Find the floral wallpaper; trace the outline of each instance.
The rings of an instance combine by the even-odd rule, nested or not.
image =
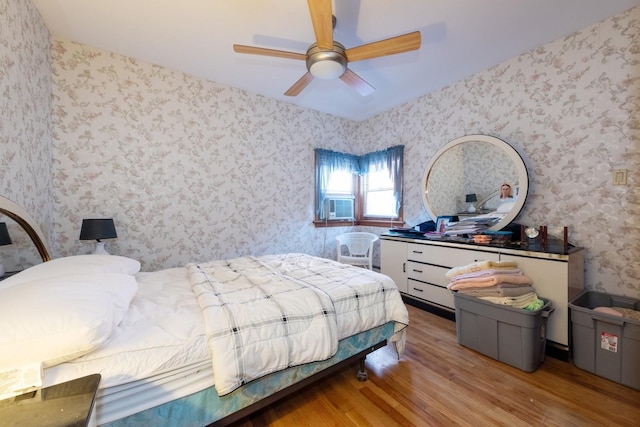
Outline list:
[[[640,155],[640,7],[531,51],[457,83],[357,124],[65,40],[53,40],[51,65],[48,58],[46,30],[29,1],[16,1],[0,6],[1,73],[12,73],[0,81],[2,92],[3,148],[2,194],[25,205],[51,234],[54,257],[91,251],[91,243],[77,240],[82,217],[114,216],[119,238],[107,243],[108,251],[140,259],[146,271],[179,265],[187,262],[240,255],[297,251],[334,258],[335,236],[346,228],[320,229],[313,228],[313,147],[360,153],[405,144],[404,218],[409,226],[428,219],[422,200],[424,168],[436,151],[450,140],[472,133],[493,135],[510,143],[523,156],[530,175],[530,195],[518,222],[553,227],[569,226],[571,242],[586,249],[586,287],[640,298],[640,225],[638,220]],[[628,186],[612,186],[612,169],[628,169]],[[53,93],[52,124],[48,125],[47,93]],[[386,229],[366,229],[380,233]]]
[[[303,252],[320,256],[335,257],[335,235],[345,229],[316,229],[313,225],[314,147],[348,150],[355,123],[259,96],[65,40],[53,40],[53,103],[54,131],[53,173],[56,216],[54,254],[61,255],[87,253],[93,249],[92,243],[78,241],[82,218],[114,217],[118,239],[106,242],[108,252],[140,259],[146,271],[227,257],[287,252]]]
[[[571,243],[586,248],[585,287],[600,291],[640,298],[640,105],[640,6],[627,12],[548,44],[438,91],[382,114],[361,124],[356,135],[359,145],[374,149],[393,144],[405,144],[404,219],[410,226],[428,219],[422,199],[424,169],[434,153],[449,141],[467,134],[486,134],[498,137],[510,143],[524,159],[529,172],[530,184],[528,201],[516,222],[529,225],[548,225],[549,229],[569,226]],[[628,185],[612,185],[613,169],[628,169]]]
[[[24,207],[38,223],[51,243],[52,237],[53,207],[51,165],[52,139],[51,106],[52,79],[51,74],[51,39],[43,20],[30,0],[0,1],[0,194]],[[24,241],[27,236],[16,229],[17,225],[13,221],[2,218],[7,223],[13,245],[0,247],[0,258],[8,272],[38,262],[37,252]]]

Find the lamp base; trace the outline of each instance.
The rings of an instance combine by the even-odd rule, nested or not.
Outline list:
[[[467,210],[468,213],[475,213],[476,211],[476,209],[474,205],[470,203]]]
[[[103,242],[98,241],[97,243],[96,241],[96,246],[94,251],[93,254],[110,255],[105,248],[105,243]]]

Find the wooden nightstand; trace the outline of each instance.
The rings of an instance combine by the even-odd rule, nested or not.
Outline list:
[[[94,374],[63,383],[48,387],[0,401],[0,426],[4,427],[15,426],[44,426],[67,427],[84,427],[89,425],[97,391],[101,378],[101,374]]]

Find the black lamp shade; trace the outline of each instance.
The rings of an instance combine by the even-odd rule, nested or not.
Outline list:
[[[11,239],[9,235],[6,223],[2,222],[0,224],[0,245],[8,245],[12,243]]]
[[[466,197],[466,202],[468,203],[472,203],[477,201],[477,198],[475,193],[471,193],[473,194],[467,194]]]
[[[116,230],[113,219],[109,218],[110,219],[83,219],[79,240],[96,240],[117,238]]]

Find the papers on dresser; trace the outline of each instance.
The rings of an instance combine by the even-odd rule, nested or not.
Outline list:
[[[453,223],[449,223],[446,227],[444,234],[447,235],[476,234],[480,233],[492,226],[495,222],[494,218],[483,217],[483,218],[472,217]]]

